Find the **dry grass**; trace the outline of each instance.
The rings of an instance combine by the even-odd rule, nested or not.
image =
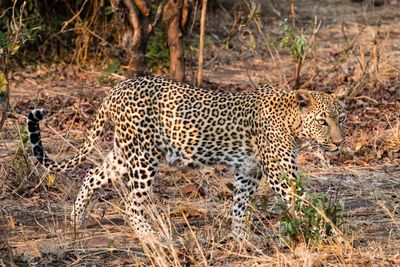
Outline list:
[[[251,234],[248,240],[238,243],[219,244],[229,231],[232,171],[222,165],[196,172],[163,165],[157,177],[149,213],[152,225],[165,239],[163,243],[140,244],[125,218],[121,196],[124,192],[105,189],[90,206],[85,227],[77,230],[68,224],[68,217],[81,180],[87,170],[100,162],[110,145],[112,135],[108,134],[92,159],[76,170],[62,175],[56,173],[54,184],[49,178],[50,174],[37,167],[32,159],[26,157],[23,127],[28,110],[41,106],[52,112],[42,128],[45,146],[49,148],[53,158],[68,158],[81,143],[95,111],[111,83],[116,82],[115,77],[104,77],[104,73],[96,67],[83,69],[76,66],[52,66],[40,65],[15,72],[12,79],[13,111],[1,134],[0,153],[0,265],[20,265],[33,264],[53,266],[70,265],[182,266],[186,265],[205,266],[336,266],[341,265],[364,266],[400,266],[400,172],[399,163],[400,133],[399,109],[400,59],[398,51],[399,23],[396,19],[400,12],[389,6],[372,9],[371,5],[337,1],[321,4],[308,0],[297,7],[298,27],[305,26],[305,34],[314,35],[313,50],[305,60],[301,72],[304,84],[317,90],[328,89],[346,83],[354,92],[347,104],[346,145],[340,155],[333,158],[322,155],[314,149],[305,148],[299,160],[303,170],[312,176],[306,183],[310,188],[344,200],[349,230],[345,234],[343,242],[334,242],[318,247],[288,246],[278,227],[279,215],[275,198],[264,181],[256,193],[248,224]],[[207,49],[206,54],[217,51],[221,56],[205,59],[205,73],[210,81],[217,81],[219,85],[209,84],[214,90],[249,91],[250,78],[256,84],[263,82],[279,83],[283,87],[289,86],[294,73],[291,55],[274,44],[264,45],[265,41],[279,37],[279,29],[267,7],[261,7],[267,14],[261,32],[255,24],[248,24],[258,43],[254,50],[246,36],[239,33],[231,38],[233,49],[221,50],[217,41]],[[309,31],[306,25],[316,14],[322,23],[317,35]],[[382,18],[381,36],[375,46],[370,41],[377,33],[376,18]],[[224,18],[226,26],[233,24],[234,16],[218,14],[220,19]],[[336,56],[348,48],[348,57],[340,61]],[[276,9],[289,14],[284,4],[275,4]],[[219,28],[213,26],[210,18],[210,30]],[[231,83],[246,83],[247,87]]]
[[[320,173],[310,181],[311,187],[328,193],[339,191],[339,199],[344,199],[346,208],[346,218],[353,230],[345,236],[345,242],[306,248],[301,243],[296,247],[289,248],[277,225],[277,211],[273,200],[268,201],[268,206],[251,211],[253,222],[249,226],[254,234],[247,242],[222,244],[218,242],[228,233],[230,208],[228,204],[230,197],[226,190],[216,185],[216,176],[223,179],[214,169],[201,174],[191,171],[183,173],[164,165],[158,178],[152,205],[148,211],[151,223],[164,239],[161,244],[156,240],[149,244],[140,244],[124,217],[121,200],[116,192],[101,194],[102,202],[95,201],[89,209],[87,221],[83,229],[73,229],[67,222],[73,196],[70,192],[75,192],[79,182],[57,180],[53,186],[46,185],[47,175],[42,176],[43,185],[33,197],[10,200],[3,199],[3,225],[7,234],[4,242],[4,246],[9,246],[16,260],[45,264],[63,262],[71,265],[92,264],[128,264],[148,266],[179,266],[188,264],[226,266],[242,264],[246,266],[256,264],[291,266],[319,264],[330,265],[362,265],[367,264],[394,265],[399,263],[398,251],[400,244],[399,200],[396,196],[400,186],[398,179],[400,172],[399,168],[372,171],[348,170],[344,173],[337,172],[328,175]],[[256,194],[255,202],[261,203],[264,197],[272,198],[272,195],[264,183]],[[202,193],[192,198],[185,189],[187,184],[196,184],[197,190]],[[112,199],[108,200],[111,193]]]

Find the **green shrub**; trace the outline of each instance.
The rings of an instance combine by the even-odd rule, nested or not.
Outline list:
[[[322,241],[326,241],[326,238],[331,237],[335,237],[335,228],[341,229],[345,221],[343,216],[344,208],[344,203],[335,199],[329,198],[322,193],[306,193],[306,189],[302,180],[301,174],[297,178],[295,192],[296,197],[291,207],[281,202],[279,206],[284,215],[280,217],[280,231],[290,244],[301,242],[304,242],[309,245],[318,245]]]
[[[157,71],[161,69],[165,68],[169,66],[169,51],[165,45],[167,41],[167,33],[159,27],[155,27],[153,34],[149,36],[149,39],[147,48],[146,59],[148,63],[149,67],[152,71]]]

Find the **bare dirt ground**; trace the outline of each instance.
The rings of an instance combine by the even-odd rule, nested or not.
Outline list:
[[[217,241],[227,234],[229,227],[232,170],[222,166],[195,171],[163,166],[157,178],[153,198],[154,206],[152,222],[155,228],[171,239],[164,249],[142,247],[124,218],[122,201],[115,189],[105,189],[92,203],[84,229],[76,229],[68,224],[69,215],[81,181],[87,170],[100,162],[111,145],[112,132],[108,132],[99,146],[98,152],[76,170],[63,174],[49,174],[28,156],[29,147],[26,143],[25,116],[32,108],[43,107],[50,113],[42,127],[43,143],[53,159],[69,158],[84,140],[85,132],[105,94],[121,77],[104,73],[102,67],[82,67],[59,64],[55,65],[41,64],[17,70],[12,74],[12,99],[13,109],[0,136],[0,265],[27,266],[96,266],[100,265],[157,266],[193,265],[232,266],[335,266],[340,265],[363,266],[400,266],[400,260],[400,12],[400,3],[389,1],[383,6],[345,1],[299,1],[297,12],[297,23],[311,39],[314,19],[321,22],[314,46],[303,66],[302,81],[309,89],[329,90],[343,84],[354,90],[347,100],[346,143],[339,156],[326,156],[314,148],[303,148],[299,161],[302,170],[311,177],[305,182],[311,191],[321,191],[335,199],[343,200],[349,229],[342,244],[333,243],[316,248],[302,249],[288,247],[278,229],[277,223],[279,215],[274,196],[265,183],[261,185],[254,200],[256,204],[251,213],[254,222],[251,226],[258,239],[242,246],[219,245]],[[246,26],[249,31],[238,32],[230,39],[231,49],[220,49],[235,20],[234,12],[228,11],[221,5],[217,11],[210,13],[208,33],[213,40],[207,49],[205,86],[213,90],[235,91],[252,90],[252,86],[268,82],[289,88],[293,78],[293,64],[290,53],[272,41],[281,35],[278,24],[282,20],[266,1],[261,1],[261,32],[255,23],[249,22]],[[377,30],[376,22],[379,18],[382,22],[377,47],[379,54],[378,69],[374,64],[374,48],[372,40]],[[288,5],[281,3],[274,6],[282,18],[289,17]],[[348,56],[341,60],[342,52],[347,50]],[[190,80],[194,70],[189,68],[188,75]],[[214,25],[216,15],[221,26]],[[253,33],[256,43],[250,40]]]

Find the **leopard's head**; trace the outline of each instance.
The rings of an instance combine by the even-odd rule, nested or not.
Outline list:
[[[345,120],[345,114],[343,108],[343,102],[341,100],[346,94],[346,87],[339,87],[335,92],[331,94],[300,89],[296,92],[296,96],[300,111],[301,129],[299,136],[315,140],[324,150],[331,152],[337,152],[344,139],[342,128],[343,123]]]

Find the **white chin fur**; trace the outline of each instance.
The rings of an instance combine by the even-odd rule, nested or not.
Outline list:
[[[330,156],[334,156],[338,155],[340,151],[338,150],[340,149],[337,149],[333,151],[326,151],[325,153]]]

